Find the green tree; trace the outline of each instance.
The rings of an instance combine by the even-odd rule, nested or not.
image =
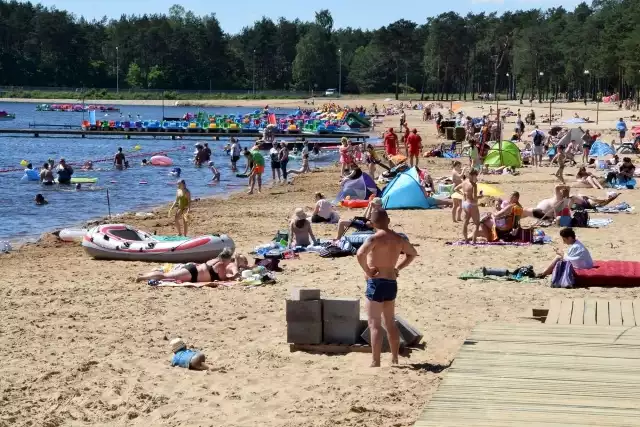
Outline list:
[[[126,81],[130,87],[135,88],[141,88],[145,86],[144,81],[145,83],[145,78],[139,65],[135,62],[130,64],[126,77]]]

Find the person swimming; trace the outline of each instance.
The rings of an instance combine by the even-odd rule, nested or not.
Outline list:
[[[180,167],[176,167],[171,170],[170,175],[179,178],[181,175],[181,169]]]
[[[34,200],[36,205],[44,205],[48,204],[48,202],[44,197],[42,194],[38,193],[35,197]]]

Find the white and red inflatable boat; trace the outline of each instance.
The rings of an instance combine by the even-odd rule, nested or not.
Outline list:
[[[226,235],[205,235],[196,237],[170,241],[155,239],[153,235],[124,224],[104,224],[88,230],[82,241],[82,245],[87,253],[95,259],[143,261],[176,263],[197,262],[204,262],[216,257],[226,248],[235,250],[235,245],[232,239]]]

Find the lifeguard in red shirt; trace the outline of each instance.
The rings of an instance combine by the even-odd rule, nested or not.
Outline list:
[[[421,137],[417,134],[417,129],[413,128],[409,136],[407,137],[406,144],[408,148],[408,152],[409,162],[412,167],[414,166],[416,167],[418,166],[419,156],[422,149],[422,141]],[[413,163],[415,159],[415,164]]]
[[[394,132],[393,128],[389,128],[387,132],[384,137],[384,143],[385,151],[388,157],[394,156],[398,154],[398,136]]]

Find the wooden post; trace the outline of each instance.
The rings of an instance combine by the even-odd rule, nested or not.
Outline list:
[[[503,150],[501,134],[502,132],[502,128],[500,120],[500,111],[501,110],[497,109],[498,133],[498,143],[500,159],[500,166],[504,166],[503,155]]]
[[[552,102],[550,98],[549,103],[549,122],[551,128],[552,120]]]
[[[599,99],[597,102],[596,120],[596,124],[598,124],[599,118]]]

